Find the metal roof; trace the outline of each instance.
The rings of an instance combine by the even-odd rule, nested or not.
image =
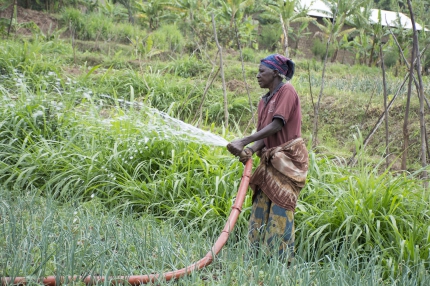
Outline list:
[[[404,29],[412,29],[412,22],[410,18],[404,14],[400,12],[396,12],[390,11],[385,10],[371,9],[371,14],[370,19],[369,19],[371,23],[378,23],[378,14],[380,10],[381,12],[381,22],[382,26],[397,27],[399,23]],[[420,24],[416,23],[415,22],[415,26],[417,30],[423,30],[423,28]],[[428,29],[425,30],[428,31]]]
[[[378,11],[381,11],[381,16],[382,20],[381,24],[384,26],[397,27],[399,22],[404,29],[412,29],[412,22],[410,18],[403,13],[384,10],[375,9],[371,9],[371,15],[368,21],[373,24],[378,23]],[[307,14],[312,17],[332,18],[332,14],[330,9],[323,1],[319,0],[298,0],[298,5],[301,7],[305,7],[309,9]],[[420,24],[416,23],[416,30],[423,30],[423,28]],[[427,28],[425,31],[429,31]]]
[[[327,5],[323,2],[319,0],[298,0],[297,2],[301,7],[305,7],[309,9],[308,13],[307,13],[309,16],[327,18],[332,18],[332,14],[331,11]]]

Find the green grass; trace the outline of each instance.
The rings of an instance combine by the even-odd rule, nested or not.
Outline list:
[[[190,123],[195,117],[211,67],[206,61],[196,57],[173,57],[168,61],[147,58],[136,66],[128,63],[126,50],[110,63],[104,62],[75,66],[70,43],[56,39],[47,41],[21,40],[1,42],[0,67],[0,276],[27,276],[33,279],[48,275],[132,275],[161,272],[183,267],[203,257],[214,242],[225,222],[236,194],[243,167],[224,147],[210,146],[170,124],[157,109]],[[330,65],[322,105],[319,148],[310,152],[310,168],[307,183],[301,194],[296,213],[296,261],[289,269],[277,260],[267,263],[266,256],[243,260],[249,251],[246,241],[247,223],[251,202],[248,194],[235,231],[213,265],[178,281],[159,284],[202,285],[253,285],[264,282],[270,285],[425,285],[429,278],[429,196],[422,186],[421,171],[416,165],[407,173],[392,173],[384,170],[380,140],[376,139],[365,151],[359,152],[356,167],[346,167],[347,158],[362,142],[359,131],[367,131],[381,111],[380,81],[374,68]],[[228,90],[232,122],[228,129],[222,128],[222,87],[218,78],[210,88],[203,106],[204,123],[200,126],[230,140],[241,136],[251,117],[246,90]],[[307,70],[299,68],[292,82],[297,88],[302,100],[304,137],[309,141],[312,119],[312,109]],[[263,91],[257,87],[253,72],[257,65],[254,59],[244,64],[254,106]],[[231,54],[227,64],[226,81],[242,80],[241,66]],[[319,92],[321,66],[314,62],[310,72],[314,99]],[[78,61],[91,56],[102,59],[108,55],[78,50]],[[401,122],[402,102],[393,109],[391,119]],[[399,79],[389,76],[390,93],[399,85]],[[298,60],[298,67],[306,67],[307,61]]]
[[[111,276],[147,274],[168,271],[184,267],[202,258],[210,248],[218,233],[209,231],[203,235],[183,221],[175,224],[154,218],[151,214],[124,209],[120,211],[108,209],[101,199],[96,196],[85,202],[72,201],[60,204],[51,196],[40,196],[39,192],[33,190],[23,194],[19,191],[2,189],[0,195],[2,203],[0,209],[2,227],[0,232],[1,258],[1,275],[9,277],[24,276],[33,279],[46,275],[66,276],[74,274]],[[297,255],[294,263],[288,268],[283,264],[275,260],[269,263],[263,256],[248,260],[243,259],[248,253],[244,229],[239,227],[231,235],[227,244],[211,265],[176,282],[156,284],[161,285],[177,284],[184,285],[252,285],[264,282],[273,285],[425,285],[429,277],[427,259],[413,261],[409,258],[398,261],[393,257],[385,259],[384,249],[373,248],[363,253],[359,247],[350,245],[346,242],[334,252],[330,251],[321,256],[318,252],[325,247],[310,240],[315,239],[321,241],[321,237],[299,235],[297,241]],[[297,216],[297,226],[301,233],[309,222],[318,220],[304,217],[305,212],[301,210]],[[330,233],[323,230],[320,235]],[[341,237],[338,231],[335,236]],[[350,221],[343,223],[348,225]]]

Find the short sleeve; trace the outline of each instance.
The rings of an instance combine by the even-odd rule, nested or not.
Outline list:
[[[272,122],[274,118],[279,118],[283,120],[284,126],[288,120],[289,120],[290,116],[298,106],[298,96],[293,87],[289,84],[285,84],[279,91],[277,95],[277,98],[275,102],[273,102],[274,106]]]

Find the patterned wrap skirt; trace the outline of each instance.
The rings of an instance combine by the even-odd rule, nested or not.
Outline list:
[[[283,208],[273,203],[262,191],[258,191],[254,197],[252,208],[251,216],[249,220],[248,238],[250,243],[251,251],[255,256],[262,250],[263,254],[269,257],[277,256],[283,260],[291,262],[294,257],[294,243],[295,239],[294,228],[294,212]]]

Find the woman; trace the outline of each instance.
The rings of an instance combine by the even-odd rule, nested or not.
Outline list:
[[[278,54],[272,54],[261,60],[257,77],[258,82],[261,88],[267,88],[268,92],[261,99],[258,106],[258,121],[257,132],[249,136],[230,142],[226,147],[234,156],[239,156],[239,160],[244,163],[255,153],[261,157],[259,165],[250,179],[250,186],[253,191],[253,202],[249,225],[248,235],[252,249],[256,254],[260,249],[270,257],[278,255],[289,262],[294,256],[294,212],[299,194],[305,183],[308,167],[308,153],[304,142],[301,136],[301,110],[299,98],[293,86],[288,82],[294,74],[295,65],[290,59]],[[253,142],[252,146],[244,147]],[[282,81],[286,79],[286,84]]]

